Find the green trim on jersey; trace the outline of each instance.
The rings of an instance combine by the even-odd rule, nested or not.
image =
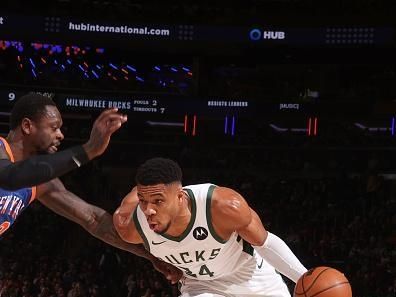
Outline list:
[[[240,235],[238,235],[236,240],[238,241],[236,242],[240,242],[241,238],[243,241],[243,252],[244,252],[252,256],[254,255],[254,249],[252,245],[248,242],[243,239],[242,239]],[[261,268],[260,266],[259,269]]]
[[[190,199],[191,203],[191,218],[189,223],[186,229],[181,235],[176,237],[166,234],[160,234],[164,237],[170,240],[179,242],[183,240],[190,232],[195,222],[196,216],[196,202],[195,197],[193,193],[190,189],[185,189],[186,192]]]
[[[145,245],[146,250],[150,251],[150,246],[146,237],[142,229],[138,219],[137,216],[137,210],[139,206],[137,206],[133,214],[133,218],[135,226],[137,230],[142,238],[144,242],[144,247]]]
[[[206,206],[206,214],[208,227],[211,234],[216,241],[223,244],[227,242],[227,240],[222,239],[215,231],[213,227],[211,215],[211,209],[212,195],[215,188],[215,185],[210,185],[207,193]]]

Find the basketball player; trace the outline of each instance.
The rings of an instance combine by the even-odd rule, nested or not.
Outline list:
[[[306,269],[287,246],[285,242],[275,235],[265,230],[258,215],[249,206],[243,197],[234,190],[209,184],[201,184],[182,187],[182,173],[180,167],[171,159],[155,158],[147,161],[139,167],[136,176],[137,185],[124,199],[112,218],[121,238],[130,243],[143,243],[150,253],[183,270],[185,278],[181,281],[181,292],[183,297],[196,296],[259,296],[278,297],[291,296],[278,271],[296,283]]]
[[[91,234],[107,243],[150,260],[156,269],[161,272],[172,282],[176,282],[181,276],[179,270],[149,254],[141,245],[128,244],[119,237],[113,226],[111,215],[102,209],[87,203],[66,189],[58,178],[36,186],[20,188],[16,190],[10,190],[0,189],[0,235],[7,231],[21,213],[36,199],[53,211],[80,225]],[[54,153],[64,137],[61,131],[62,118],[54,102],[48,97],[36,95],[30,95],[19,100],[12,109],[10,121],[11,130],[6,139],[0,138],[2,157],[6,156],[9,162],[18,162],[43,153]],[[93,144],[85,146],[88,157],[84,156],[84,151],[81,147],[76,154],[72,149],[71,158],[76,157],[77,162],[82,162],[102,153],[107,147],[111,134],[117,130],[127,119],[123,116],[118,114],[114,111],[110,110],[101,115],[95,124],[92,132]],[[44,164],[42,168],[52,171],[51,165],[59,166],[58,162],[71,162],[65,158],[51,164],[51,159],[47,159],[48,163]],[[29,182],[30,173],[22,172],[21,176],[25,177]],[[28,170],[31,165],[27,163],[26,167],[21,166],[20,170]],[[50,171],[45,177],[53,176]],[[43,165],[37,163],[38,168]]]
[[[0,141],[0,187],[4,189],[13,190],[36,185],[49,181],[70,171],[84,164],[90,160],[102,154],[105,150],[109,142],[111,134],[115,132],[127,120],[126,116],[117,113],[117,109],[111,109],[103,112],[96,120],[92,129],[89,141],[83,145],[77,146],[57,153],[57,147],[61,140],[56,139],[46,155],[32,156],[23,160],[16,162],[11,162],[4,147]],[[15,135],[15,129],[22,123],[25,127],[29,122],[33,111],[34,113],[33,105],[40,102],[37,98],[44,97],[40,94],[30,93],[20,98],[17,102],[13,111],[10,125],[11,130],[7,138],[12,139]],[[26,119],[20,118],[26,116]]]

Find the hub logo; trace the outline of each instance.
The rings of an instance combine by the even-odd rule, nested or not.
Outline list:
[[[269,40],[281,40],[285,39],[285,32],[281,31],[265,31],[255,28],[256,29],[252,29],[249,33],[249,36],[250,40],[255,41],[262,40],[260,39]]]

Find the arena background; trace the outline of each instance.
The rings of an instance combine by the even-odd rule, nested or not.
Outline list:
[[[396,295],[395,139],[396,95],[395,41],[395,5],[393,1],[346,1],[255,0],[195,3],[191,1],[158,2],[133,0],[59,1],[4,1],[0,2],[0,136],[7,135],[9,111],[19,96],[31,91],[46,93],[54,98],[63,114],[65,139],[63,148],[84,142],[88,137],[92,122],[103,108],[116,106],[128,115],[128,123],[114,136],[106,153],[90,164],[62,178],[69,189],[88,201],[112,213],[122,198],[133,186],[136,167],[147,158],[161,156],[176,159],[184,169],[184,184],[210,182],[235,188],[257,209],[266,227],[283,238],[307,267],[325,265],[341,269],[349,279],[356,297],[388,297]],[[143,260],[106,245],[90,236],[78,226],[51,213],[37,202],[32,205],[0,241],[0,296],[74,296],[177,296],[177,288],[171,286]]]

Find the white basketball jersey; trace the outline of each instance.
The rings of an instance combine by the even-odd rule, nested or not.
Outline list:
[[[201,184],[183,187],[190,198],[191,202],[191,220],[185,231],[178,237],[173,237],[166,234],[158,234],[151,230],[144,214],[140,207],[137,207],[134,216],[135,225],[144,241],[146,248],[155,256],[183,270],[186,277],[201,280],[212,280],[232,274],[241,267],[255,269],[256,265],[262,266],[264,262],[258,263],[255,258],[253,246],[241,239],[235,231],[227,241],[223,241],[215,232],[212,225],[211,216],[211,204],[212,194],[215,186],[211,184]]]

